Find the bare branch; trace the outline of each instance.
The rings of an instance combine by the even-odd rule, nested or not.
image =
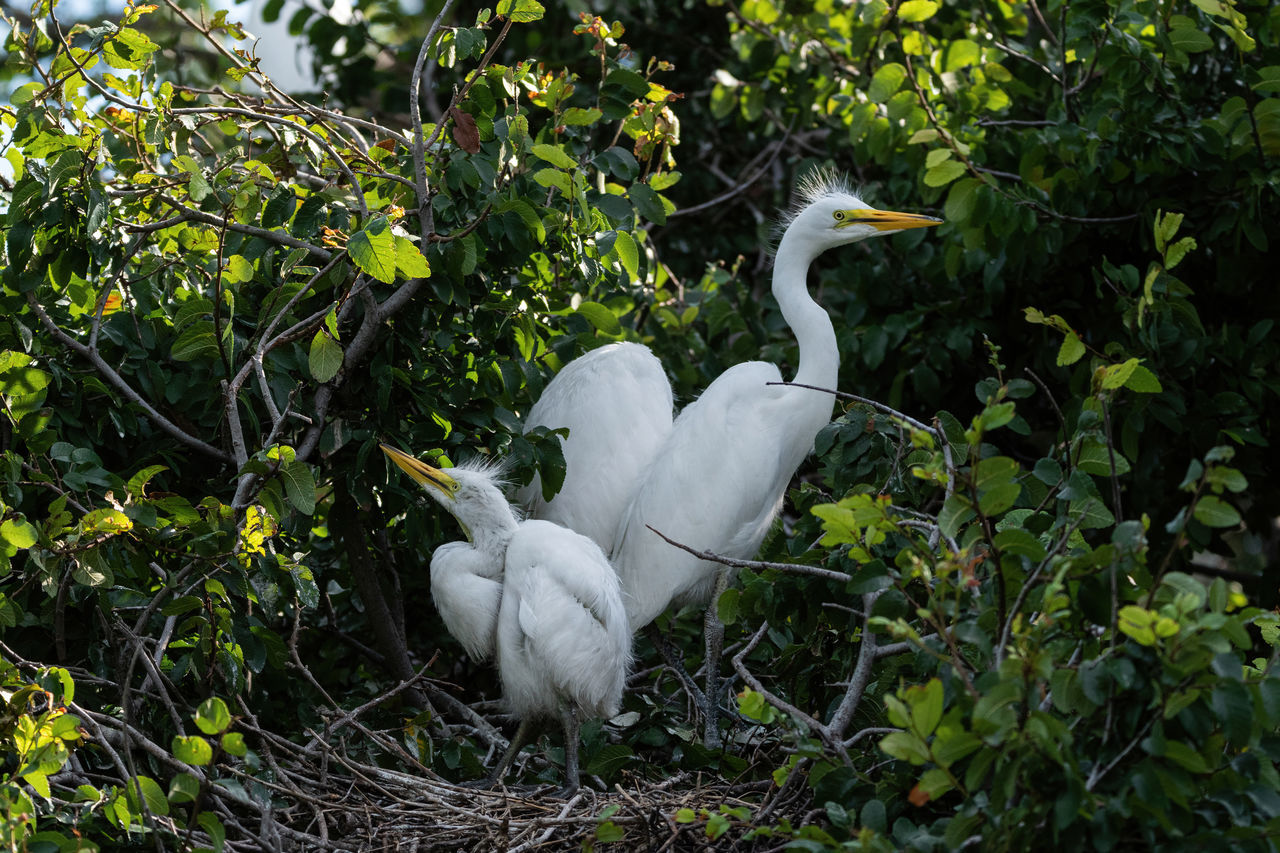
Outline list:
[[[765,383],[769,385],[785,386],[808,389],[832,394],[841,399],[849,399],[869,406],[884,413],[901,420],[916,429],[924,431],[934,435],[938,434],[936,430],[920,421],[877,401],[854,394],[802,383],[780,381]]]
[[[89,360],[98,371],[129,400],[140,407],[155,424],[180,442],[224,462],[233,461],[227,453],[187,433],[162,415],[124,380],[122,376],[104,360],[98,351],[76,340],[56,325],[36,299],[33,291],[26,294],[29,306],[49,332],[61,343]]]
[[[757,570],[770,569],[793,574],[814,576],[838,582],[848,582],[853,578],[846,573],[808,565],[745,560],[727,557],[708,551],[695,549],[687,545],[677,542],[646,523],[646,527],[668,543],[701,559],[736,568],[748,568]]]

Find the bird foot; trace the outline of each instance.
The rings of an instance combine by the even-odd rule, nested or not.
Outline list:
[[[568,800],[580,790],[580,784],[576,783],[567,784],[549,794],[550,798]]]

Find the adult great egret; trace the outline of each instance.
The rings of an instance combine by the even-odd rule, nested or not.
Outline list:
[[[633,631],[650,622],[669,606],[709,602],[728,579],[719,566],[667,545],[650,527],[683,544],[734,558],[753,558],[780,507],[788,483],[832,413],[833,399],[825,392],[769,384],[783,381],[778,367],[768,362],[749,362],[733,366],[714,381],[698,399],[683,410],[655,452],[638,462],[642,470],[608,550],[623,587],[628,617]],[[845,184],[824,174],[802,183],[800,205],[787,217],[775,258],[772,292],[799,345],[799,364],[793,382],[828,389],[837,386],[839,355],[834,328],[828,315],[809,295],[806,284],[808,267],[819,254],[834,247],[903,230],[937,225],[941,220],[926,216],[874,209],[859,199]],[[712,745],[720,738],[715,724],[716,684],[722,627],[711,610],[707,611],[707,726],[703,738]],[[554,427],[573,418],[590,422],[591,412],[558,410],[547,405],[528,422]],[[611,420],[643,419],[653,397],[637,397],[608,413]],[[572,429],[565,446],[566,463],[580,464]],[[610,382],[602,362],[594,372],[598,381]],[[566,468],[566,486],[583,471]],[[544,398],[555,393],[558,378],[550,383]],[[594,460],[595,465],[617,462],[615,458]],[[585,476],[598,477],[598,470],[588,469]],[[627,446],[615,439],[615,449]]]
[[[631,636],[616,576],[598,545],[586,537],[548,521],[519,521],[496,483],[495,469],[462,466],[444,472],[383,443],[382,451],[459,521],[470,541],[437,547],[431,562],[432,593],[445,626],[474,655],[495,651],[506,703],[521,723],[506,752],[486,781],[493,785],[532,735],[535,722],[558,715],[565,730],[565,786],[560,792],[567,795],[579,787],[578,747],[579,715],[610,718],[618,713],[631,654]]]
[[[643,473],[672,427],[673,399],[671,387],[660,362],[645,345],[624,342],[605,345],[574,359],[553,378],[526,417],[526,431],[539,425],[554,429],[569,428],[569,438],[561,443],[565,461],[565,479],[558,493],[549,502],[543,499],[539,476],[518,491],[515,499],[535,518],[556,522],[591,538],[608,553],[616,537],[618,525]]]

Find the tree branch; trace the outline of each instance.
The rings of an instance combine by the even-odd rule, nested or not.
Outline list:
[[[183,444],[224,462],[231,462],[233,458],[225,452],[189,434],[170,421],[161,414],[124,380],[122,376],[104,360],[98,351],[76,340],[56,325],[36,299],[32,291],[26,294],[29,306],[49,332],[61,343],[90,361],[103,376],[132,402],[142,408],[152,422]]]

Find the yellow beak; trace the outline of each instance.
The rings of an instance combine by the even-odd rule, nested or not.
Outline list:
[[[412,456],[380,442],[380,448],[393,462],[419,484],[426,486],[433,486],[448,496],[452,496],[458,485],[454,479],[442,471],[424,463]]]
[[[934,226],[942,223],[941,219],[918,214],[870,209],[852,209],[843,211],[844,218],[836,224],[836,229],[855,224],[865,224],[882,231],[893,231]]]

